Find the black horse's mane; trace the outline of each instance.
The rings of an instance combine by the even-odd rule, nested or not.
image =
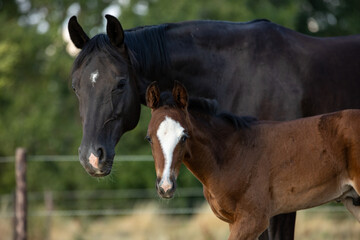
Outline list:
[[[226,120],[233,125],[235,129],[239,129],[250,128],[251,125],[257,121],[257,119],[253,117],[249,116],[238,116],[228,112],[218,111],[218,103],[216,100],[199,97],[190,97],[188,104],[188,111],[195,111],[204,114],[209,114],[207,115],[218,117],[222,119]],[[160,96],[160,106],[165,106],[176,107],[176,104],[174,100],[171,92],[162,92]]]
[[[125,31],[125,37],[124,41],[128,51],[131,62],[136,71],[145,75],[160,76],[165,68],[170,67],[170,62],[168,53],[165,42],[167,24],[139,27]],[[84,47],[76,59],[73,66],[73,70],[78,69],[87,56],[91,56],[91,54],[101,51],[105,52],[109,55],[120,61],[124,61],[124,59],[116,48],[111,44],[110,40],[106,34],[98,34],[91,39]]]
[[[165,69],[169,68],[171,65],[169,54],[166,45],[166,32],[170,25],[171,24],[161,24],[159,25],[142,26],[129,29],[124,31],[125,36],[124,41],[126,45],[132,66],[135,68],[135,71],[140,73],[145,76],[151,76],[156,79],[160,79]],[[104,51],[109,55],[120,61],[129,60],[123,58],[115,47],[111,43],[107,35],[108,34],[98,34],[91,39],[84,47],[74,62],[73,71],[79,68],[87,56],[91,56],[91,54],[95,54],[100,51]],[[269,21],[265,19],[259,19],[248,22],[244,22],[247,24],[262,21]]]
[[[132,63],[136,70],[140,72],[145,75],[146,73],[156,77],[161,75],[164,69],[170,66],[170,60],[167,48],[165,43],[166,37],[166,31],[168,27],[168,24],[157,25],[140,27],[135,28],[125,31],[125,43],[128,48],[132,53],[134,58]]]

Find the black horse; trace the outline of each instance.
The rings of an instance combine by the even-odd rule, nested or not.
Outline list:
[[[80,113],[83,123],[83,137],[79,151],[80,161],[90,175],[97,176],[104,176],[110,173],[113,160],[115,154],[114,149],[123,133],[134,128],[139,120],[140,103],[145,104],[145,94],[147,86],[153,81],[158,81],[161,90],[172,89],[174,79],[185,85],[190,95],[217,99],[221,109],[240,115],[244,114],[256,116],[260,119],[284,120],[313,115],[348,108],[360,108],[360,35],[344,37],[324,38],[309,37],[265,20],[257,20],[246,23],[238,23],[219,21],[192,21],[140,27],[124,31],[119,21],[107,14],[107,34],[100,34],[90,39],[79,25],[75,16],[70,19],[68,26],[70,36],[75,46],[82,50],[74,62],[72,73],[72,85],[79,99]],[[269,232],[270,239],[293,239],[295,217],[295,213],[273,218]],[[266,239],[267,235],[263,234],[261,239]]]

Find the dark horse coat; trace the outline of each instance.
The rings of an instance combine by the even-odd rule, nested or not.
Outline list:
[[[73,88],[79,98],[80,112],[83,123],[83,137],[79,150],[80,161],[90,175],[103,176],[110,173],[116,145],[123,133],[134,128],[139,120],[140,103],[145,103],[144,97],[147,86],[153,81],[158,81],[161,90],[172,88],[175,79],[184,84],[190,95],[217,99],[221,109],[240,115],[252,115],[262,119],[285,120],[348,108],[359,108],[360,70],[360,36],[325,38],[317,38],[306,36],[265,20],[261,20],[245,23],[238,23],[219,21],[192,21],[140,27],[124,31],[116,18],[107,15],[107,34],[100,34],[90,39],[85,33],[74,16],[70,19],[68,27],[73,43],[82,50],[74,63],[72,74]],[[292,227],[286,227],[288,232],[280,232],[274,229],[271,234],[276,237],[288,236],[290,240],[293,234]],[[290,226],[294,223],[288,222]]]

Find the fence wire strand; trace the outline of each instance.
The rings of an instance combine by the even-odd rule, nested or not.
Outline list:
[[[78,156],[76,155],[38,155],[34,156],[30,155],[29,157],[28,155],[28,161],[35,162],[78,162],[79,160]],[[115,157],[114,161],[125,162],[146,162],[153,161],[153,157],[150,155],[118,155],[120,156],[115,156]],[[3,156],[1,157],[0,158],[0,163],[8,163],[16,161],[14,156]]]

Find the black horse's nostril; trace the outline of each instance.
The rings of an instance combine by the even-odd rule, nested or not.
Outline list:
[[[112,149],[108,150],[105,146],[107,145],[101,143],[95,144],[88,143],[84,144],[82,143],[78,150],[79,152],[79,160],[82,165],[90,175],[96,177],[100,177],[108,175],[111,171],[113,160],[115,154],[113,153]]]
[[[97,149],[97,153],[99,160],[99,161],[103,161],[105,157],[104,151],[105,150],[101,147]]]

